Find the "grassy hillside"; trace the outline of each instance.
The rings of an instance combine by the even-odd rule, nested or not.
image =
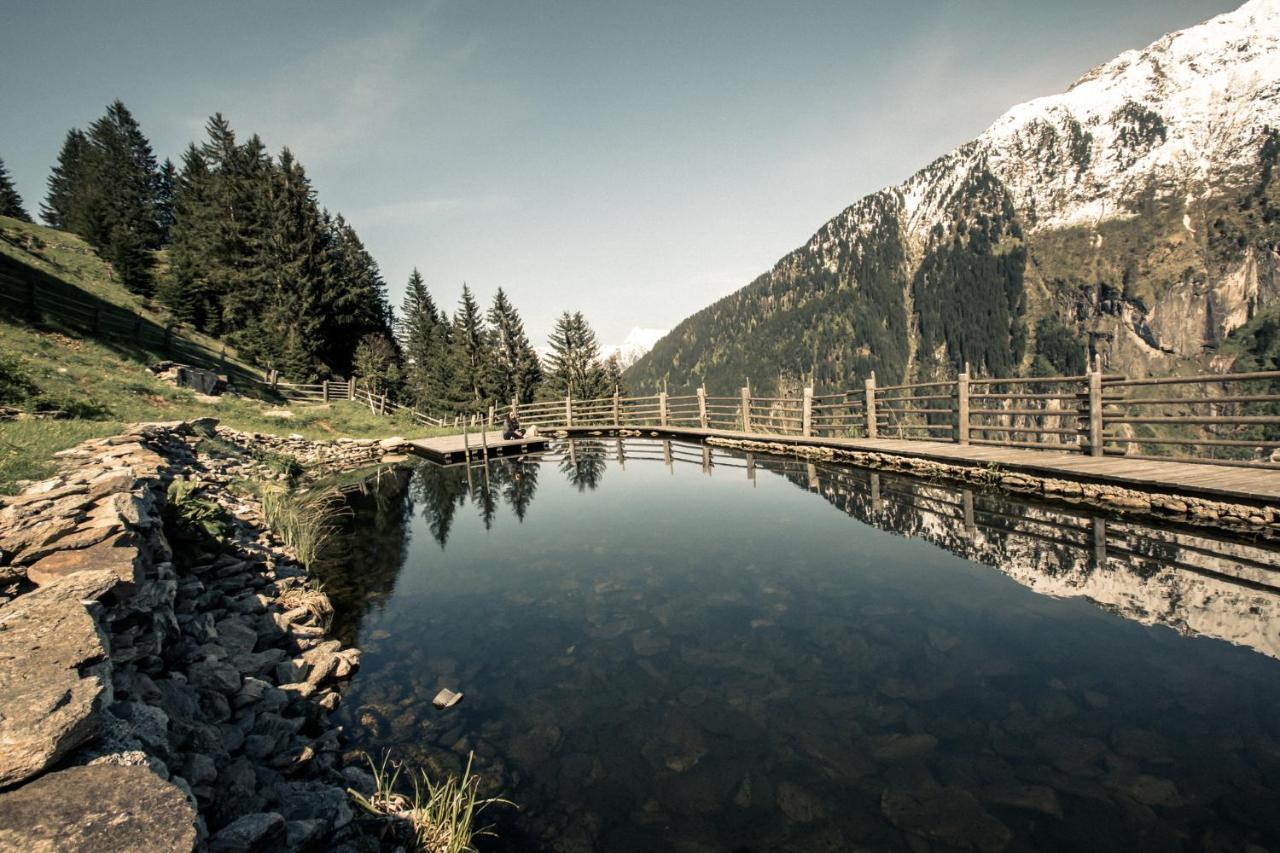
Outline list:
[[[53,469],[52,453],[88,438],[111,434],[127,423],[212,416],[237,429],[284,434],[295,433],[311,438],[421,436],[435,432],[400,419],[377,416],[356,403],[286,404],[267,395],[202,397],[156,378],[148,367],[166,356],[122,339],[95,339],[60,324],[49,314],[36,326],[6,310],[0,310],[0,403],[28,414],[49,411],[67,412],[67,418],[24,417],[0,422],[0,491],[12,492],[20,480],[41,477]],[[21,274],[43,275],[163,324],[167,319],[161,310],[123,289],[110,270],[82,241],[70,234],[0,216],[0,249],[7,272]],[[216,352],[221,343],[205,337],[200,341]]]

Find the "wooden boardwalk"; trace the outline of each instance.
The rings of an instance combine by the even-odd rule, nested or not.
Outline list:
[[[942,463],[980,467],[996,464],[1004,471],[1033,474],[1141,490],[1225,500],[1250,505],[1280,505],[1280,470],[1221,465],[1182,461],[1154,461],[1112,456],[1095,457],[1077,453],[921,440],[814,437],[674,426],[640,426],[638,431],[694,440],[712,437],[805,446],[829,447],[926,459]],[[569,427],[569,433],[578,435],[614,431],[610,427]]]
[[[503,440],[501,430],[479,433],[459,434],[409,441],[415,453],[440,464],[463,463],[469,456],[473,459],[487,457],[506,457],[543,450],[549,441],[546,435],[515,440]]]

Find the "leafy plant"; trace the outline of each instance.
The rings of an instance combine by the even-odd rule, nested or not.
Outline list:
[[[181,538],[193,543],[206,544],[219,542],[230,534],[230,523],[227,514],[217,502],[201,494],[203,484],[197,475],[176,477],[167,488],[167,500],[164,511],[167,526]]]
[[[496,798],[481,798],[478,793],[480,778],[472,773],[473,754],[469,754],[466,767],[460,777],[449,777],[442,781],[433,781],[424,770],[407,772],[412,784],[412,795],[399,792],[398,785],[407,768],[403,762],[390,762],[387,755],[379,766],[368,758],[375,784],[374,793],[368,798],[349,788],[348,792],[360,807],[376,816],[399,818],[406,821],[412,829],[414,848],[422,853],[475,853],[474,840],[482,836],[496,837],[489,827],[476,827],[476,819],[486,807],[498,803],[512,805],[509,801]]]

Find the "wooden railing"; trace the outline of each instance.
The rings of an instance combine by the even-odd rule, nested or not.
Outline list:
[[[701,387],[692,395],[615,396],[580,400],[571,397],[516,406],[523,425],[551,429],[569,426],[684,427],[786,436],[902,439],[1038,449],[1106,456],[1280,468],[1280,424],[1280,371],[1145,378],[1134,378],[1092,370],[1080,375],[1035,377],[973,377],[966,370],[954,378],[881,386],[869,375],[858,389],[818,395],[809,387],[795,395],[761,396],[745,385],[737,396],[710,396]],[[484,414],[472,417],[472,424],[486,420]],[[487,421],[495,423],[492,408]]]

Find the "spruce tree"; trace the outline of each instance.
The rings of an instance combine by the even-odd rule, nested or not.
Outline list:
[[[618,354],[615,352],[605,359],[601,366],[604,395],[612,394],[621,390],[623,385],[623,369]]]
[[[72,218],[76,207],[76,192],[83,184],[83,175],[88,145],[88,140],[82,131],[74,128],[68,132],[47,183],[48,189],[46,199],[41,205],[41,217],[49,226],[64,230],[72,230]]]
[[[157,175],[156,192],[156,221],[159,234],[159,243],[166,246],[171,242],[171,232],[174,218],[174,196],[178,180],[178,176],[176,168],[170,159],[166,158]]]
[[[487,316],[493,339],[493,393],[499,404],[507,404],[514,399],[520,403],[531,402],[542,379],[541,367],[537,356],[525,332],[522,320],[503,290],[499,288]]]
[[[468,286],[464,283],[458,309],[455,313],[451,338],[451,359],[454,375],[454,399],[463,410],[481,408],[489,403],[492,380],[493,358],[490,334],[485,325],[483,314]]]
[[[170,274],[158,287],[158,296],[180,320],[200,329],[209,329],[217,325],[221,314],[220,297],[214,285],[211,265],[215,257],[213,244],[214,228],[213,218],[220,215],[212,199],[214,178],[200,150],[192,143],[182,157],[182,168],[175,184],[173,196],[173,221],[170,231]]]
[[[400,341],[406,363],[406,388],[409,397],[417,406],[430,410],[439,410],[447,394],[447,387],[440,384],[440,362],[448,359],[447,339],[434,301],[419,271],[415,268],[410,276],[401,310]]]
[[[123,103],[118,100],[110,104],[105,115],[90,126],[88,134],[91,154],[83,178],[88,183],[85,189],[76,193],[78,209],[72,219],[72,224],[112,265],[126,287],[142,294],[152,290],[151,269],[154,260],[150,252],[160,246],[160,232],[156,215],[157,165],[149,143],[135,120]]]
[[[576,399],[591,399],[611,394],[613,389],[606,389],[606,379],[599,358],[599,345],[596,335],[580,312],[570,313],[566,311],[559,318],[548,340],[551,351],[545,366],[546,379],[543,386],[548,395],[554,397],[570,396]]]
[[[24,206],[23,200],[15,187],[2,159],[0,159],[0,215],[7,216],[30,222],[31,219]]]

